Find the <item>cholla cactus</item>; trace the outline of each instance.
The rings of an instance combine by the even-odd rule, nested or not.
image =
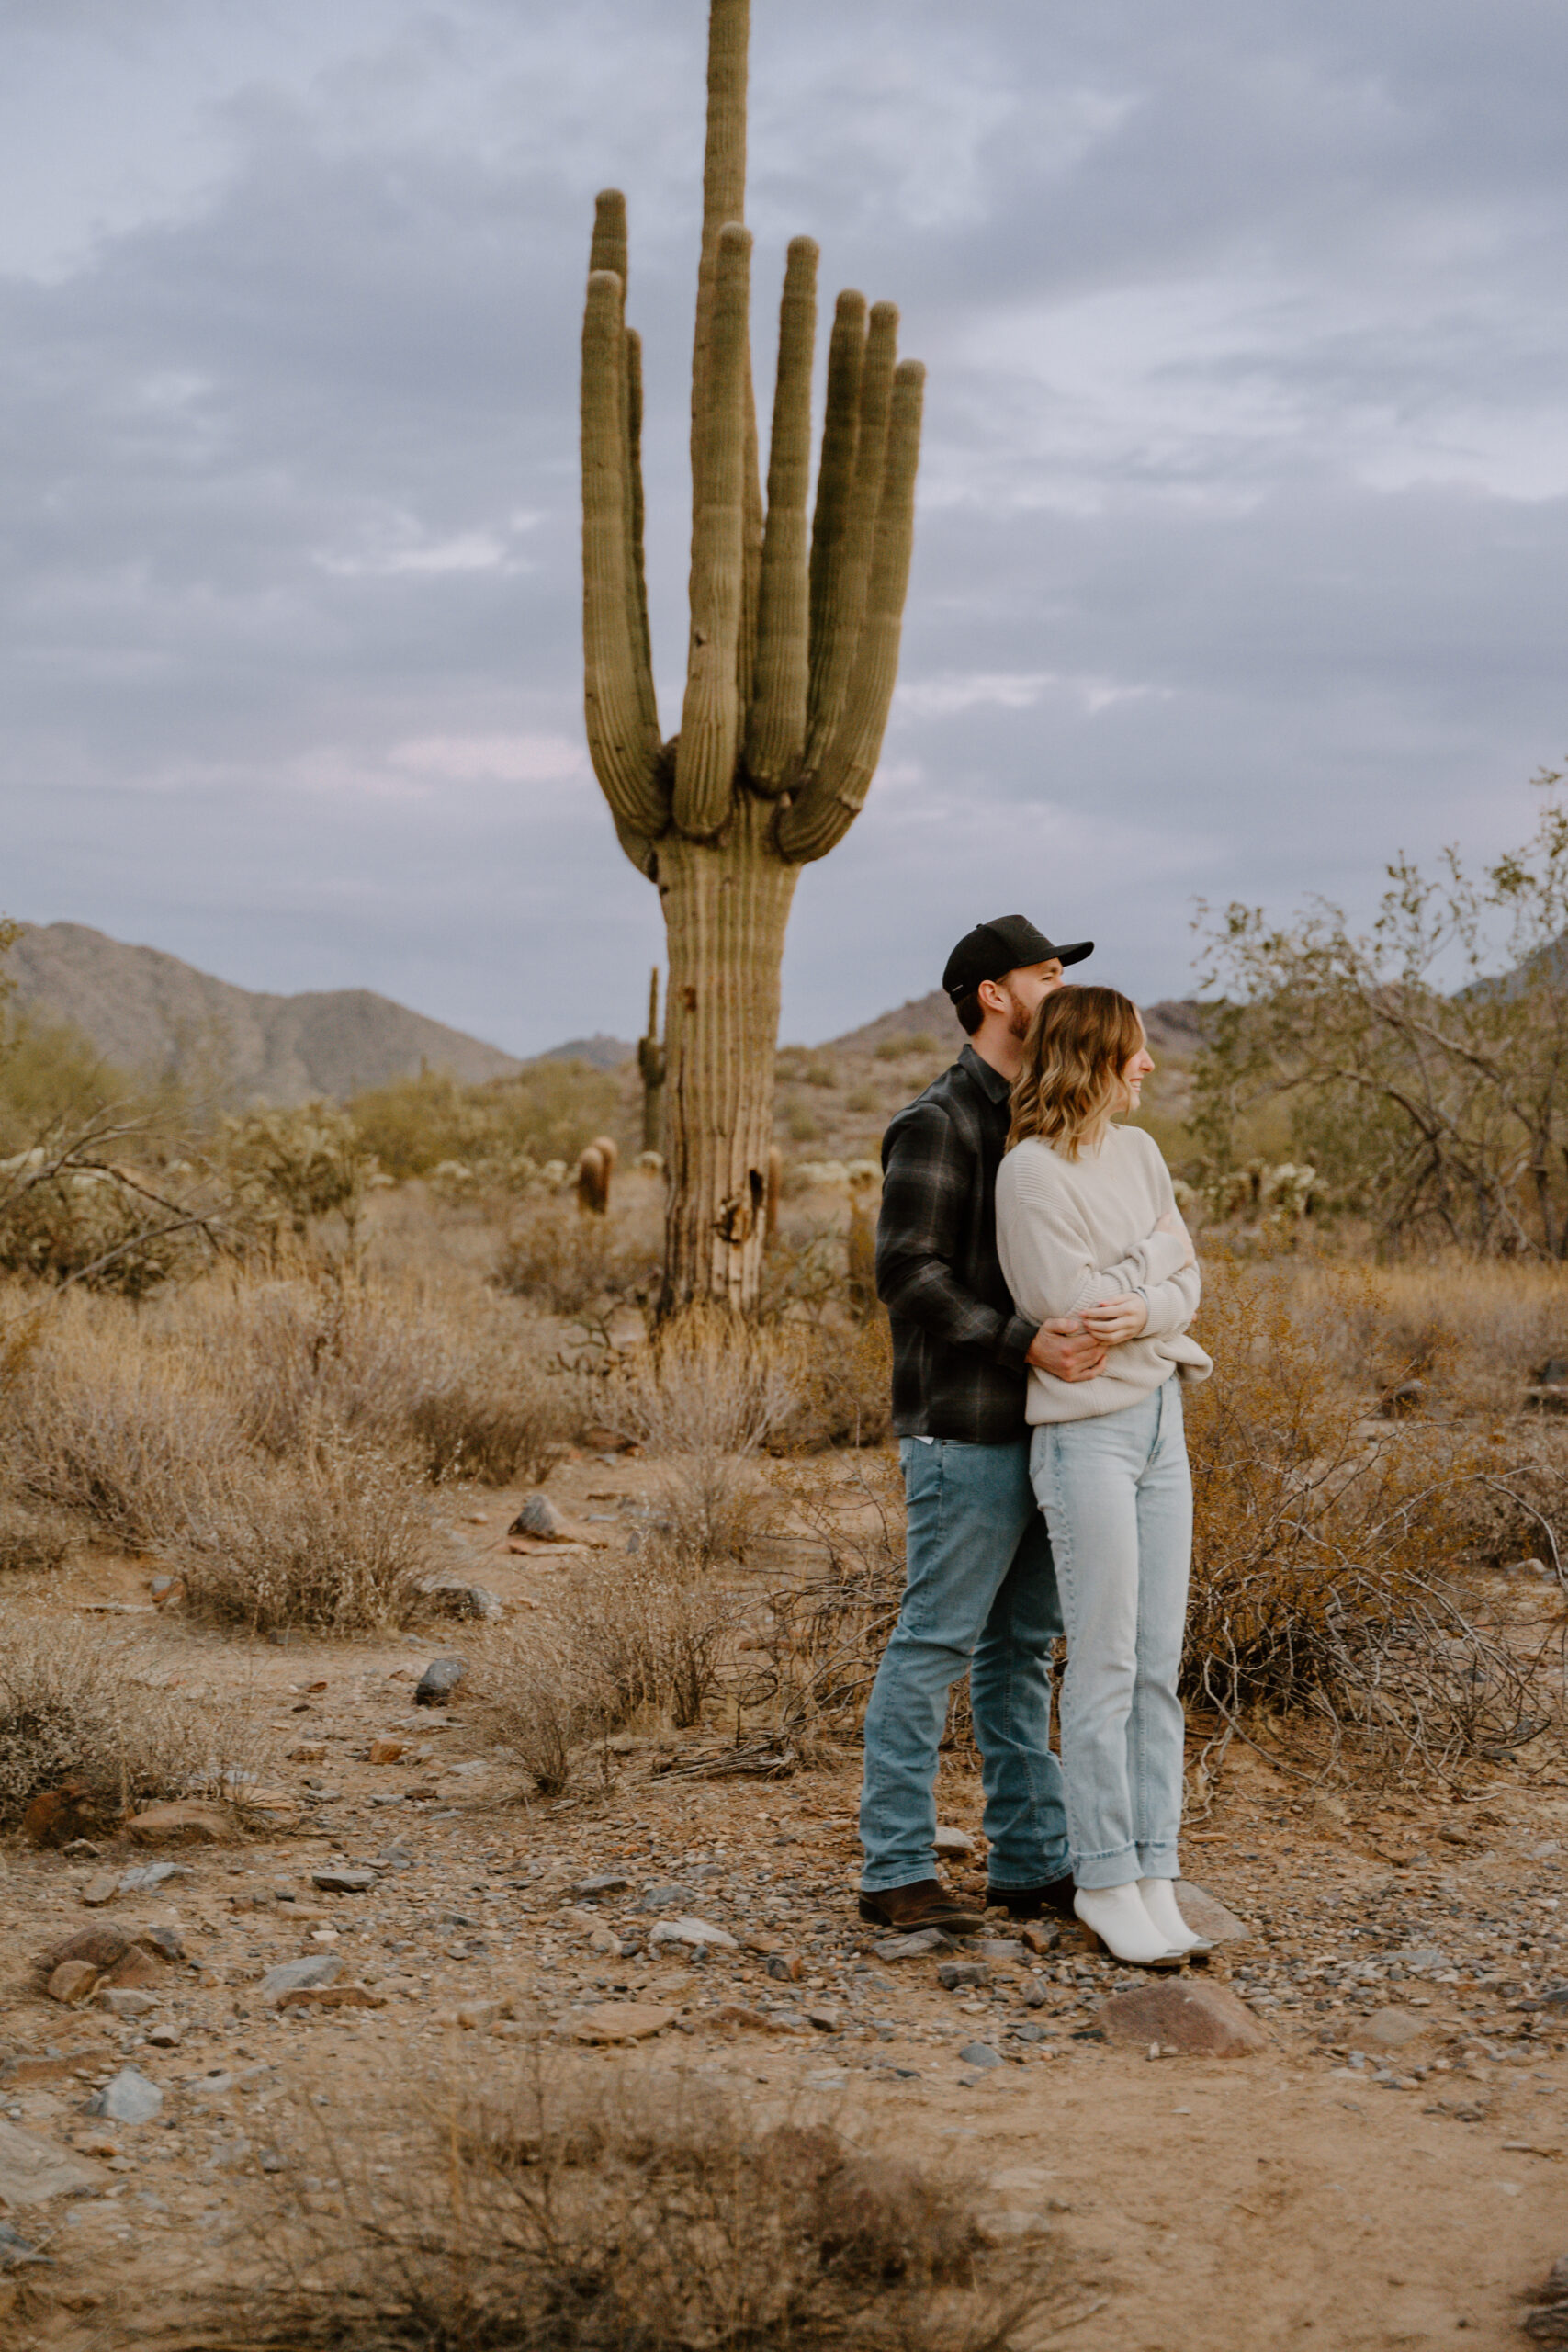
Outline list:
[[[749,0],[711,0],[703,234],[694,364],[692,439],[694,501],[687,673],[680,733],[664,742],[656,706],[644,584],[640,342],[626,324],[627,243],[625,197],[610,190],[599,197],[582,338],[582,440],[586,708],[589,748],[624,851],[661,893],[669,944],[663,1147],[669,1175],[664,1306],[703,1297],[746,1308],[756,1299],[765,1219],[780,968],[788,910],[800,865],[831,851],[861,811],[875,766],[895,681],[909,562],[924,368],[896,359],[897,310],[847,291],[838,300],[829,351],[825,421],[812,524],[807,522],[818,247],[805,237],[788,246],[764,509],[748,340],[751,236],[743,225]]]

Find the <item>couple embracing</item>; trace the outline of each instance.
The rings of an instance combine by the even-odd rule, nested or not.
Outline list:
[[[936,1770],[952,1685],[966,1671],[984,1775],[990,1903],[1016,1917],[1075,1917],[1120,1961],[1168,1967],[1208,1951],[1184,1922],[1176,1900],[1184,1724],[1177,1689],[1190,1555],[1191,1496],[1180,1389],[1213,1368],[1189,1332],[1201,1295],[1198,1267],[1161,1153],[1148,1134],[1116,1122],[1136,1108],[1152,1063],[1136,1006],[1111,989],[1065,983],[1093,943],[1059,947],[1016,914],[977,926],[953,951],[942,982],[968,1039],[959,1057],[886,1131],[876,1287],[891,1316],[895,1408],[908,1506],[907,1584],[897,1625],[881,1663],[866,1717],[861,1917],[893,1928],[974,1932],[983,1921],[933,1876]],[[1058,1762],[1050,1741],[1052,1648],[1066,1634]]]

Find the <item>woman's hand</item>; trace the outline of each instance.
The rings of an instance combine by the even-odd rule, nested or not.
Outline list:
[[[1144,1297],[1134,1292],[1089,1305],[1081,1310],[1082,1320],[1087,1329],[1107,1347],[1123,1343],[1139,1336],[1145,1329],[1147,1318],[1147,1305]]]
[[[1190,1236],[1179,1212],[1173,1208],[1163,1213],[1157,1220],[1154,1228],[1156,1232],[1179,1234],[1185,1245],[1185,1254],[1181,1262],[1183,1267],[1196,1262],[1196,1253]]]

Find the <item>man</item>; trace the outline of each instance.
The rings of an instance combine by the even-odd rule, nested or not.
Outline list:
[[[952,1686],[966,1669],[985,1787],[990,1901],[1020,1918],[1071,1914],[1072,1890],[1059,1767],[1049,1747],[1051,1654],[1062,1623],[1048,1537],[1030,1484],[1025,1384],[1032,1363],[1069,1382],[1091,1378],[1104,1364],[1104,1348],[1076,1318],[1035,1327],[1016,1315],[997,1255],[993,1191],[1010,1125],[1009,1096],[1032,1012],[1093,943],[1057,947],[1021,915],[980,924],[953,948],[942,980],[969,1040],[956,1062],[892,1122],[885,1137],[875,1281],[892,1323],[894,1410],[908,1501],[907,1583],[899,1617],[876,1678],[865,1721],[860,1917],[897,1930],[978,1928],[984,1913],[955,1900],[933,1874],[936,1771]]]

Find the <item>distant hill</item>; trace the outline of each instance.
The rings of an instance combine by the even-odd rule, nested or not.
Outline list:
[[[210,1070],[234,1099],[285,1104],[321,1096],[339,1098],[418,1072],[423,1063],[471,1083],[510,1075],[524,1066],[516,1057],[367,989],[344,989],[281,995],[252,991],[226,983],[154,948],[123,944],[85,925],[60,922],[25,927],[7,962],[20,1008],[76,1025],[109,1063],[142,1074],[177,1067]]]
[[[589,1037],[570,1041],[536,1057],[538,1061],[578,1061],[604,1071],[615,1071],[636,1058],[637,1045],[600,1032]]]
[[[940,989],[882,1015],[857,1029],[828,1042],[829,1047],[852,1053],[872,1053],[885,1041],[924,1035],[956,1051],[964,1037],[949,1000]],[[1162,1001],[1143,1008],[1148,1041],[1156,1053],[1192,1056],[1201,1045],[1201,1005],[1194,1000]]]

